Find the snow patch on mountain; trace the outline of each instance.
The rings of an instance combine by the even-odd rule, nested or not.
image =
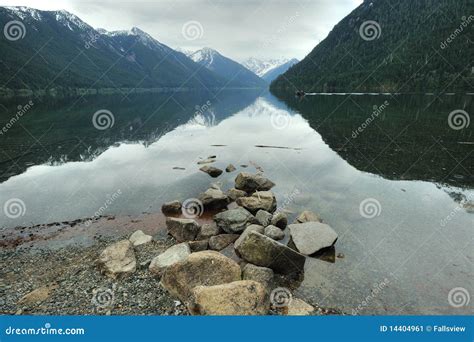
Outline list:
[[[253,72],[257,75],[261,77],[265,74],[271,70],[276,68],[286,63],[291,60],[287,58],[271,59],[266,59],[264,60],[252,57],[246,60],[242,63],[245,67]]]

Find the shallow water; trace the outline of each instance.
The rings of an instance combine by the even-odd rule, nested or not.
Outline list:
[[[236,172],[213,179],[198,170],[197,160],[217,154],[215,166],[223,168],[231,162],[240,170],[255,172],[257,166],[278,185],[274,189],[279,205],[294,215],[305,209],[315,211],[339,233],[336,252],[345,254],[333,263],[311,258],[306,264],[305,278],[297,293],[324,306],[340,308],[349,313],[368,314],[465,314],[472,311],[472,304],[455,309],[447,300],[451,288],[462,287],[473,295],[473,201],[472,125],[460,130],[449,128],[447,116],[454,108],[473,112],[471,96],[444,97],[395,95],[367,96],[315,96],[299,99],[283,94],[280,100],[271,94],[254,91],[226,92],[216,94],[198,93],[156,94],[149,96],[84,98],[79,101],[36,99],[31,109],[0,138],[2,149],[0,156],[0,202],[2,206],[12,199],[21,199],[19,218],[9,218],[4,211],[0,217],[0,228],[92,217],[95,213],[118,215],[137,215],[144,212],[159,212],[162,202],[195,197],[214,181],[220,182],[225,190],[232,187]],[[92,123],[92,116],[98,109],[107,109],[114,114],[114,126],[105,130],[97,130]],[[22,99],[6,104],[0,118],[4,126]],[[354,139],[353,134],[385,100],[389,103]]]

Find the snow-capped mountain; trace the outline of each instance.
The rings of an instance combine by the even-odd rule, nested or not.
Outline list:
[[[270,70],[288,62],[290,59],[283,58],[279,59],[260,59],[252,57],[246,60],[242,63],[245,67],[253,72],[257,75],[261,77]]]
[[[227,79],[229,87],[230,86],[261,87],[266,85],[265,81],[246,68],[242,65],[229,58],[225,57],[215,50],[210,48],[204,48],[195,52],[189,56],[193,61],[202,65],[208,69]]]
[[[262,78],[268,82],[269,83],[270,83],[279,76],[284,73],[291,67],[299,62],[297,59],[294,58],[287,61],[287,62],[280,65],[271,69],[262,75]]]

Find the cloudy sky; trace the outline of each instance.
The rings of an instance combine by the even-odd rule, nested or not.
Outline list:
[[[334,25],[360,4],[363,0],[170,0],[140,1],[104,0],[100,1],[82,0],[0,0],[0,5],[9,6],[25,6],[49,10],[65,9],[75,14],[94,27],[110,30],[124,30],[136,26],[152,35],[156,39],[174,48],[180,48],[188,50],[196,50],[205,46],[214,48],[228,57],[241,61],[249,57],[268,58],[295,57],[301,59],[314,48],[317,43],[325,38]]]

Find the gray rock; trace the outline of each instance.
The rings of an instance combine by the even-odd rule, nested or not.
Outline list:
[[[238,189],[243,190],[249,193],[256,191],[263,191],[270,190],[275,184],[266,178],[260,175],[257,175],[245,172],[240,172],[237,176],[235,180],[235,188]]]
[[[241,279],[241,271],[239,265],[231,259],[224,256],[218,252],[212,251],[203,251],[190,254],[187,258],[172,265],[166,269],[161,279],[161,283],[164,288],[183,302],[187,302],[192,294],[192,290],[197,286],[211,286],[233,282]]]
[[[321,218],[316,214],[314,212],[308,211],[303,211],[296,219],[296,223],[316,222],[322,222]]]
[[[264,227],[256,224],[254,224],[247,226],[247,227],[237,240],[236,240],[234,244],[234,248],[237,249],[240,244],[250,232],[255,231],[259,233],[264,234]]]
[[[239,234],[220,234],[222,235],[212,236],[209,240],[209,249],[219,251],[225,248],[226,247],[230,244],[234,242],[239,238]]]
[[[153,237],[149,235],[144,234],[142,230],[136,230],[129,238],[130,242],[134,245],[132,246],[138,246],[152,241]]]
[[[253,280],[261,283],[265,288],[269,288],[271,285],[274,277],[274,273],[272,269],[265,267],[257,266],[249,263],[244,266],[242,276],[243,280]]]
[[[273,215],[270,213],[264,210],[258,210],[255,216],[260,225],[261,225],[264,227],[266,227],[271,224],[271,222]]]
[[[229,202],[229,197],[219,189],[211,188],[200,194],[198,198],[206,209],[212,209],[217,210],[226,208]]]
[[[292,224],[287,227],[289,227],[292,240],[299,252],[306,255],[310,255],[324,248],[332,246],[336,242],[338,235],[329,225],[318,222],[305,222],[307,223]]]
[[[199,233],[197,237],[198,240],[202,240],[207,239],[213,236],[220,234],[222,231],[216,224],[215,222],[211,222],[213,223],[203,224]]]
[[[226,168],[226,170],[225,168],[226,172],[232,172],[236,170],[235,166],[233,164],[229,164]]]
[[[170,214],[174,215],[179,214],[181,214],[182,204],[180,201],[176,200],[175,201],[164,203],[161,208],[162,211],[164,215]]]
[[[189,247],[188,243],[181,243],[168,248],[166,251],[152,259],[152,260],[149,266],[149,271],[153,273],[158,275],[162,275],[166,268],[178,262],[187,258],[191,253],[190,247]]]
[[[255,217],[249,212],[243,208],[238,208],[229,210],[219,213],[214,216],[214,220],[219,228],[223,230],[228,233],[239,233],[243,231],[249,224],[256,222]]]
[[[136,259],[132,244],[129,240],[122,240],[105,248],[98,258],[98,265],[106,275],[114,279],[120,277],[127,276],[136,271]]]
[[[264,287],[260,283],[250,280],[243,280],[225,284],[210,286],[199,286],[193,289],[193,301],[191,313],[201,315],[237,315],[241,316],[256,315],[265,315],[268,311],[268,304],[266,300],[266,292]]]
[[[210,156],[212,157],[209,157],[205,159],[198,161],[197,164],[200,165],[212,163],[216,161],[215,156]]]
[[[215,178],[221,175],[223,172],[222,170],[215,167],[210,166],[206,165],[200,168],[201,171],[206,173],[212,177]]]
[[[203,240],[189,241],[188,243],[191,250],[191,252],[197,252],[207,250],[208,248],[209,239],[205,239]]]
[[[270,268],[279,273],[292,275],[304,272],[305,256],[274,240],[257,232],[254,231],[249,233],[237,247],[237,251],[244,260],[256,265]]]
[[[173,218],[168,217],[166,220],[166,224],[168,229],[169,234],[173,236],[178,242],[190,241],[195,239],[199,232],[200,228],[199,224],[195,221],[191,219],[187,219]]]
[[[260,209],[268,212],[274,212],[276,209],[276,199],[274,195],[271,191],[259,191],[254,193],[248,197],[241,197],[236,200],[237,204],[243,207],[252,213],[257,213]]]
[[[278,212],[274,214],[271,220],[271,225],[273,225],[281,229],[285,229],[288,223],[288,220],[287,215],[282,212]]]
[[[267,227],[266,226],[264,233],[264,235],[269,237],[275,240],[281,240],[285,237],[285,233],[279,228],[272,225],[271,225]]]
[[[245,191],[236,189],[234,188],[232,188],[228,190],[227,195],[230,199],[234,201],[239,198],[242,197],[247,196],[247,194]]]

